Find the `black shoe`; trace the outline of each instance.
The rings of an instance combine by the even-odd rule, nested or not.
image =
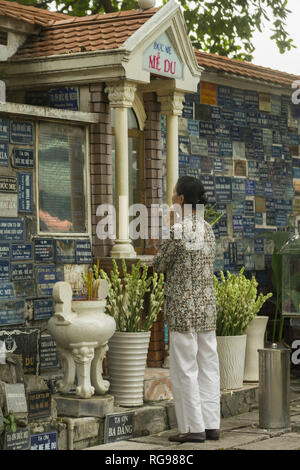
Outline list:
[[[202,433],[190,433],[180,434],[174,435],[169,437],[168,440],[172,442],[178,442],[182,443],[187,442],[201,442],[201,443],[205,442],[205,438],[206,438],[205,432],[200,432]]]
[[[219,440],[220,436],[220,430],[218,429],[206,429],[205,431],[206,435],[206,439],[211,440]]]

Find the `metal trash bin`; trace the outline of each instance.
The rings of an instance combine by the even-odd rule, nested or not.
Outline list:
[[[274,343],[269,347],[258,350],[259,356],[259,427],[264,429],[281,428],[288,428],[290,425],[290,349],[278,345]]]

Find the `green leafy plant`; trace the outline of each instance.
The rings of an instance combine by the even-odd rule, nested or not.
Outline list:
[[[131,272],[127,271],[126,261],[122,259],[122,264],[123,278],[114,259],[112,260],[113,268],[110,272],[110,277],[106,272],[101,269],[99,275],[108,282],[109,288],[109,294],[107,300],[106,312],[114,317],[116,324],[116,331],[136,332],[141,331],[149,331],[155,321],[164,301],[164,278],[163,274],[158,275],[155,271],[152,276],[148,276],[148,266],[145,265],[141,266],[141,260],[131,266]],[[145,295],[150,291],[149,306],[149,311],[147,316],[143,318]]]
[[[213,204],[213,205],[209,207],[205,206],[204,209],[204,219],[213,227],[225,214],[225,212],[219,213],[215,208],[216,204]]]
[[[258,313],[267,299],[271,297],[273,293],[269,293],[265,296],[261,293],[257,295],[257,288],[258,284],[254,276],[250,280],[245,277],[244,272],[244,266],[237,275],[227,271],[227,279],[222,270],[220,273],[220,281],[214,275],[214,285],[216,297],[217,315],[216,332],[217,336],[234,336],[244,334],[250,322]]]
[[[3,417],[4,427],[5,431],[11,431],[16,432],[17,428],[16,421],[15,423],[15,418],[14,414],[12,410],[10,410],[8,415],[7,417]]]

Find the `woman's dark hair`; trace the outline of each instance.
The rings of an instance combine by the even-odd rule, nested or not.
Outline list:
[[[190,176],[183,176],[178,179],[176,186],[176,191],[178,195],[184,195],[184,204],[191,204],[193,209],[196,209],[196,204],[207,204],[207,200],[205,196],[205,191],[203,185],[200,180],[194,177]]]

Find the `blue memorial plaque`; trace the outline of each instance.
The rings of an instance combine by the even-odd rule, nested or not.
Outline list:
[[[245,106],[247,109],[247,111],[258,111],[259,107],[259,97],[258,92],[249,90],[246,90],[245,93]]]
[[[211,120],[214,121],[219,121],[221,118],[221,108],[218,106],[211,106]]]
[[[28,280],[33,279],[34,275],[33,263],[12,263],[11,268],[11,278],[13,281],[24,280]]]
[[[233,113],[233,123],[238,126],[246,127],[247,125],[247,115],[245,111],[239,109],[235,109]]]
[[[49,106],[53,108],[67,109],[77,111],[79,110],[79,89],[77,88],[64,87],[64,88],[49,89],[48,93],[49,101]]]
[[[278,228],[282,228],[287,226],[288,224],[288,220],[287,216],[288,216],[287,212],[282,210],[278,210],[277,212],[276,210],[276,225]]]
[[[258,115],[258,126],[264,128],[269,128],[270,126],[269,113],[263,112],[259,112]]]
[[[230,141],[225,141],[221,140],[219,143],[220,147],[219,146],[219,151],[220,157],[227,158],[232,158],[233,153],[232,142]]]
[[[0,166],[8,166],[9,164],[9,156],[8,143],[6,143],[0,142]]]
[[[252,138],[254,143],[263,144],[263,130],[260,128],[252,128]]]
[[[294,168],[293,166],[293,178],[298,179],[300,179],[300,168]]]
[[[14,284],[10,282],[8,283],[0,283],[0,300],[4,300],[13,298],[15,294],[14,291]]]
[[[51,335],[42,335],[41,338],[41,370],[57,368],[60,367],[60,363],[58,355],[58,352],[55,340],[54,339]]]
[[[34,320],[43,320],[51,318],[54,312],[54,300],[52,299],[35,299],[34,302],[33,308]]]
[[[33,173],[18,173],[18,208],[19,212],[32,213],[33,211]]]
[[[223,174],[224,169],[223,166],[223,162],[222,158],[215,158],[213,162],[213,170],[215,174]]]
[[[245,179],[239,178],[232,178],[232,198],[233,200],[244,199],[245,197]]]
[[[190,160],[190,159],[189,155],[182,155],[182,154],[178,156],[179,165],[181,166],[182,164],[184,165],[189,164]]]
[[[299,168],[300,170],[300,158],[292,158],[292,167],[295,168]]]
[[[75,243],[75,240],[68,240],[65,239],[61,240],[56,240],[56,262],[60,264],[76,263]]]
[[[221,106],[228,107],[232,107],[233,103],[232,94],[232,89],[231,87],[223,86],[218,86],[218,90],[217,94],[218,98],[218,105]]]
[[[234,242],[229,242],[228,246],[229,260],[229,264],[231,265],[235,265],[237,261],[237,244]]]
[[[244,106],[245,98],[245,93],[243,89],[233,88],[232,91],[232,96],[233,106],[238,107],[236,108],[241,108]]]
[[[199,125],[198,121],[194,120],[188,119],[188,131],[189,135],[192,135],[199,136]]]
[[[22,168],[33,168],[34,166],[34,150],[32,149],[23,149],[15,148],[13,152],[13,162],[15,167]]]
[[[273,158],[276,158],[281,159],[282,157],[282,146],[280,145],[272,145],[272,147],[271,154]]]
[[[290,200],[278,199],[274,199],[275,203],[275,209],[278,210],[284,211],[288,213],[292,211],[292,201]]]
[[[10,243],[8,242],[1,242],[0,245],[0,259],[9,259],[10,257]]]
[[[234,215],[232,216],[233,230],[235,232],[243,232],[243,216],[239,215]]]
[[[265,196],[268,198],[272,198],[273,194],[273,186],[272,182],[265,182]]]
[[[51,432],[46,432],[38,434],[34,434],[30,436],[30,450],[58,450],[58,442],[57,435],[58,435],[57,431],[49,431]]]
[[[266,210],[275,210],[275,199],[271,198],[266,198]]]
[[[231,125],[230,128],[230,139],[233,141],[239,141],[243,140],[241,138],[240,127],[236,125]]]
[[[76,243],[76,263],[79,264],[88,264],[92,263],[92,249],[90,240],[84,239],[82,240],[77,240]]]
[[[254,200],[246,200],[245,203],[245,216],[248,217],[253,217],[254,215]]]
[[[32,145],[34,142],[34,123],[31,121],[16,121],[12,120],[11,122],[10,120],[10,142],[14,144],[21,144]]]
[[[255,178],[259,178],[260,174],[259,169],[259,162],[258,162],[254,160],[249,160],[248,163],[248,176],[250,179]]]
[[[63,280],[63,268],[53,265],[42,265],[37,267],[36,266],[36,270],[37,288],[38,296],[43,297],[51,297],[53,292],[53,288],[55,283]]]
[[[207,140],[208,152],[208,156],[211,157],[219,157],[220,153],[219,146],[219,141],[211,139],[209,139]]]
[[[228,107],[227,108],[223,107],[221,110],[221,119],[224,121],[228,121],[232,122],[234,117],[234,112],[232,108]]]
[[[263,213],[256,212],[255,215],[255,225],[263,225]]]
[[[8,141],[9,139],[9,122],[8,118],[1,116],[0,117],[0,140],[3,141]]]
[[[289,128],[288,137],[289,135],[289,145],[294,146],[298,146],[299,144],[299,138],[298,134],[297,129],[295,129]]]
[[[210,175],[201,175],[201,177],[200,178],[205,190],[205,192],[208,202],[215,202],[215,184],[214,177]]]
[[[6,325],[10,325],[23,324],[24,322],[25,302],[24,298],[19,300],[0,300],[0,326]]]
[[[10,279],[10,261],[8,260],[0,260],[0,282],[7,281],[11,280]]]
[[[247,180],[249,179],[245,180],[245,187],[246,195],[249,196],[254,196],[255,194],[255,183],[257,183],[253,180]]]
[[[216,210],[217,210],[219,214],[223,213],[223,217],[218,221],[217,226],[218,224],[219,234],[221,236],[226,236],[228,235],[227,222],[227,208],[226,204],[222,204],[218,203],[216,206]]]
[[[194,118],[194,104],[192,103],[183,103],[182,116],[183,118],[192,119]]]
[[[25,222],[23,219],[17,218],[16,219],[10,218],[1,218],[0,221],[0,241],[17,240],[24,240],[25,236]]]
[[[240,200],[236,201],[232,201],[232,214],[235,215],[244,215],[245,213],[245,201],[243,200]]]
[[[54,259],[54,243],[53,239],[35,239],[34,242],[34,253],[35,261],[41,262],[46,261],[46,262],[53,261]]]
[[[216,136],[219,140],[223,139],[231,142],[230,139],[230,134],[231,128],[229,123],[220,122],[215,124],[215,132]]]
[[[250,127],[256,127],[258,124],[258,113],[255,111],[248,111],[246,114],[246,118],[247,124],[243,125],[246,127],[246,125]]]
[[[276,214],[275,210],[267,210],[266,213],[266,225],[271,226],[275,226],[276,224]]]
[[[217,176],[216,175],[215,180],[216,198],[217,202],[230,202],[232,198],[231,178],[229,177],[225,177]]]
[[[17,244],[12,243],[11,248],[11,259],[15,261],[18,260],[31,260],[32,258],[32,245],[31,243]]]
[[[255,221],[254,217],[244,217],[243,220],[243,236],[246,238],[254,238],[255,234]]]
[[[212,158],[204,157],[200,157],[200,159],[196,158],[191,158],[190,161],[190,167],[192,168],[199,169],[199,166],[201,169],[201,173],[205,173],[212,174],[213,170],[213,163],[214,163]],[[199,164],[200,161],[200,166]]]
[[[206,137],[213,136],[214,138],[215,134],[215,124],[210,122],[203,121],[199,121],[199,135],[202,136]]]

